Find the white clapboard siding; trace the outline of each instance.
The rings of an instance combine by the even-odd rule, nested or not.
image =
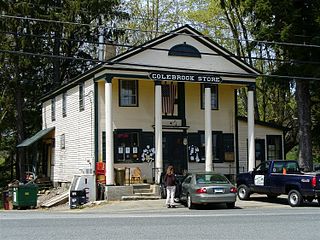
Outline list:
[[[248,122],[239,120],[239,162],[240,172],[245,171],[247,171],[248,158],[247,155],[247,144],[248,132],[247,123]],[[265,153],[267,158],[267,151],[266,146],[267,148],[266,137],[268,135],[281,135],[283,140],[283,131],[279,129],[266,126],[258,125],[260,124],[255,124],[255,139],[264,139],[266,144],[265,145]]]
[[[79,111],[79,86],[72,88],[67,91],[66,104],[66,116],[62,117],[62,94],[56,96],[56,121],[51,121],[51,99],[43,103],[43,124],[44,128],[55,127],[55,145],[52,162],[53,164],[51,178],[54,182],[70,182],[74,174],[79,174],[85,169],[91,168],[94,163],[94,93],[94,87],[93,80],[85,81],[84,92],[85,97],[84,102],[84,111]],[[64,133],[65,139],[65,148],[61,149],[61,137]]]

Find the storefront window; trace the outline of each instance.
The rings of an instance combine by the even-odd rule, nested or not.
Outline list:
[[[138,106],[138,81],[134,80],[119,80],[119,103],[121,107],[134,107]]]
[[[196,133],[190,133],[188,136],[188,147],[189,161],[191,162],[195,162],[204,163],[205,161],[205,133],[201,131],[202,132]],[[223,153],[224,155],[223,140],[223,136],[222,132],[213,132],[212,139],[213,162],[223,162],[224,158]]]
[[[213,110],[217,110],[218,108],[218,86],[216,85],[212,85],[211,88],[211,109]],[[204,109],[205,105],[205,93],[204,84],[201,84],[201,109]]]
[[[140,153],[139,145],[140,141],[140,132],[138,131],[116,131],[114,136],[115,148],[115,162],[141,162]]]

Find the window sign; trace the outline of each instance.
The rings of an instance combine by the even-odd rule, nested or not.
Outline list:
[[[140,132],[136,130],[116,130],[115,134],[114,134],[115,156],[115,162],[123,162],[130,163],[141,162],[141,160],[139,157]]]

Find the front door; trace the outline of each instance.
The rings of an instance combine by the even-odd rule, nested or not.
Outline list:
[[[169,165],[173,165],[175,170],[175,173],[179,174],[183,174],[184,171],[187,170],[187,146],[183,144],[185,136],[185,134],[181,133],[164,132],[163,135],[163,167],[165,172],[168,166]]]

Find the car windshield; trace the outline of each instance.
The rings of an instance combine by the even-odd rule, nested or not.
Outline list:
[[[216,174],[196,174],[196,183],[199,184],[225,184],[229,183],[227,179],[224,176]]]

